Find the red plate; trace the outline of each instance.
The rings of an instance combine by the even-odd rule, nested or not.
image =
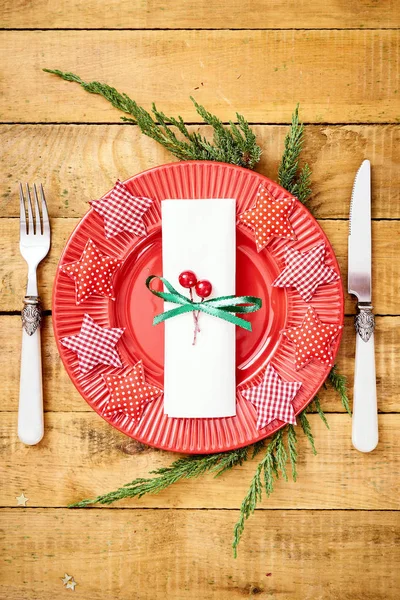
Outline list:
[[[89,405],[112,425],[129,436],[149,445],[172,451],[188,453],[213,453],[248,445],[271,434],[285,424],[276,420],[260,431],[256,429],[256,414],[252,405],[238,394],[236,417],[213,419],[177,419],[164,416],[162,397],[150,403],[138,425],[123,414],[108,418],[101,414],[109,395],[100,375],[124,371],[100,365],[83,376],[79,371],[76,355],[59,343],[60,338],[79,333],[84,313],[88,313],[100,326],[125,327],[125,332],[117,346],[125,369],[143,359],[147,382],[163,387],[163,325],[152,326],[153,315],[162,311],[162,301],[149,293],[144,284],[148,274],[162,274],[160,201],[166,198],[236,198],[238,214],[252,207],[260,182],[266,184],[277,198],[285,194],[284,189],[265,177],[246,169],[223,163],[192,161],[160,166],[135,176],[125,182],[132,194],[154,198],[154,203],[144,217],[149,233],[145,239],[124,232],[109,240],[104,237],[104,220],[91,209],[73,232],[60,259],[60,264],[78,260],[89,237],[101,250],[124,261],[114,278],[116,301],[92,296],[80,305],[76,306],[74,281],[57,269],[53,294],[53,324],[59,352],[72,381]],[[271,361],[284,379],[303,382],[293,404],[297,415],[310,402],[328,375],[329,367],[314,360],[297,373],[293,364],[294,346],[279,333],[284,327],[301,325],[307,306],[295,289],[273,288],[271,284],[283,268],[285,240],[274,239],[264,251],[257,253],[252,232],[244,226],[237,229],[237,295],[260,296],[263,301],[263,309],[246,317],[252,322],[252,334],[236,327],[237,359],[237,387],[257,383],[266,365]],[[331,246],[321,228],[305,207],[297,202],[290,219],[297,236],[296,248],[303,252],[323,241],[326,245],[326,262],[339,273],[339,268]],[[343,293],[341,281],[318,287],[311,302],[323,322],[343,324]],[[333,355],[338,352],[340,334],[333,347]]]

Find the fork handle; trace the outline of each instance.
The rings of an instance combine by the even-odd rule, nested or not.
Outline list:
[[[18,437],[24,444],[35,445],[42,439],[44,430],[41,351],[41,343],[40,324],[41,316],[37,298],[29,303],[26,301],[22,316],[23,324],[21,358],[20,389],[18,420]]]

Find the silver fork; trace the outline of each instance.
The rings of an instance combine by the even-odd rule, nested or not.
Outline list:
[[[22,315],[23,330],[22,341],[19,408],[18,417],[18,435],[20,440],[27,445],[35,445],[42,439],[44,431],[43,418],[43,402],[40,328],[41,316],[40,300],[38,294],[36,271],[39,264],[48,253],[50,246],[50,225],[43,187],[40,185],[41,212],[40,212],[37,188],[33,185],[33,206],[29,185],[26,183],[26,197],[21,183],[20,186],[20,251],[28,266],[28,279],[27,288]]]

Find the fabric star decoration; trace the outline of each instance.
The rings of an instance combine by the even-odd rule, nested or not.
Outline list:
[[[25,508],[27,501],[30,499],[26,497],[25,498],[24,493],[23,493],[18,497],[16,497],[17,502],[17,506],[24,506]]]
[[[90,202],[93,209],[104,218],[105,237],[110,238],[118,234],[123,231],[133,233],[138,236],[145,236],[147,232],[143,219],[143,215],[149,208],[154,200],[150,198],[132,195],[124,183],[118,180],[109,195],[105,198]]]
[[[311,300],[318,286],[325,284],[331,283],[339,279],[339,275],[331,268],[325,264],[325,254],[326,248],[324,243],[313,248],[307,252],[301,252],[291,247],[286,247],[285,258],[286,267],[273,283],[273,287],[295,287],[303,299],[306,303]]]
[[[333,366],[333,357],[331,347],[333,342],[338,335],[343,326],[334,324],[324,323],[319,319],[315,311],[312,307],[308,308],[302,323],[299,327],[288,328],[282,332],[295,346],[295,362],[297,371],[314,359],[316,359],[322,363]]]
[[[108,375],[103,377],[110,393],[110,398],[104,410],[104,415],[111,417],[118,413],[123,413],[132,418],[135,422],[139,421],[148,403],[149,403],[161,395],[162,390],[146,383],[142,361],[140,361],[125,375]]]
[[[79,260],[71,263],[67,263],[60,266],[60,270],[68,275],[75,281],[76,297],[76,303],[79,304],[92,295],[107,297],[115,300],[113,291],[112,280],[116,269],[120,267],[123,262],[102,253],[97,247],[91,239],[89,239]]]
[[[243,223],[254,230],[257,251],[259,252],[266,247],[271,240],[276,237],[292,240],[296,240],[296,236],[289,219],[295,205],[295,197],[289,196],[279,200],[273,197],[263,184],[260,184],[257,194],[256,205],[251,209],[239,215],[239,222]]]
[[[60,342],[64,347],[68,348],[77,354],[80,369],[83,375],[99,364],[103,364],[116,367],[122,367],[121,361],[115,346],[125,330],[121,328],[108,328],[99,326],[88,314],[84,314],[81,329],[78,335],[61,338]]]
[[[255,406],[257,413],[257,429],[262,429],[275,419],[292,424],[296,424],[295,415],[292,402],[301,386],[301,382],[290,382],[282,380],[272,365],[268,365],[264,374],[262,382],[258,385],[241,391],[242,395]]]
[[[66,585],[72,578],[73,580],[73,577],[68,575],[69,574],[65,573],[63,578],[61,578],[64,585]]]

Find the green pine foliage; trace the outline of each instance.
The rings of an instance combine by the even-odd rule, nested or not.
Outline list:
[[[192,455],[180,458],[170,465],[151,472],[152,477],[138,478],[114,491],[70,505],[78,509],[95,504],[109,504],[125,498],[139,498],[147,494],[155,494],[180,481],[197,478],[207,473],[217,477],[259,455],[264,454],[257,465],[247,493],[240,507],[239,518],[234,528],[233,550],[235,556],[247,520],[254,512],[264,493],[267,497],[273,492],[275,481],[280,478],[288,481],[288,461],[293,481],[297,480],[297,435],[294,426],[289,424],[274,434],[271,438],[257,442],[253,446],[211,455]],[[213,142],[208,141],[204,136],[188,130],[181,117],[168,117],[153,105],[151,114],[126,95],[107,85],[95,81],[88,83],[72,73],[43,69],[66,80],[78,83],[88,92],[101,95],[116,108],[126,114],[122,119],[137,125],[143,133],[161,144],[180,160],[210,160],[226,162],[253,169],[260,159],[262,149],[257,145],[255,135],[242,115],[236,114],[237,123],[231,122],[226,127],[220,120],[191,98],[199,115],[213,130]],[[279,183],[304,203],[309,199],[311,192],[310,186],[311,170],[307,164],[299,169],[300,156],[304,138],[304,127],[299,121],[298,105],[293,113],[291,126],[285,140],[285,146],[278,173]],[[311,445],[312,452],[316,454],[315,443],[307,413],[316,412],[329,429],[328,423],[321,407],[319,397],[315,396],[312,402],[297,418],[301,429]],[[328,376],[328,381],[337,392],[346,411],[351,414],[347,393],[346,378],[338,372],[335,365]]]
[[[259,161],[261,156],[261,149],[256,142],[256,137],[249,125],[242,115],[236,114],[237,123],[230,121],[228,127],[224,126],[221,120],[207,111],[192,98],[196,111],[206,124],[213,128],[213,141],[211,142],[197,132],[190,132],[181,117],[171,117],[158,110],[153,103],[151,114],[124,93],[120,93],[114,88],[106,84],[95,81],[91,82],[84,82],[79,76],[72,73],[56,70],[44,69],[45,72],[55,74],[67,81],[75,82],[81,85],[87,92],[100,95],[108,101],[116,108],[131,117],[121,117],[125,121],[136,124],[142,132],[162,145],[180,160],[208,160],[225,162],[253,169]]]

